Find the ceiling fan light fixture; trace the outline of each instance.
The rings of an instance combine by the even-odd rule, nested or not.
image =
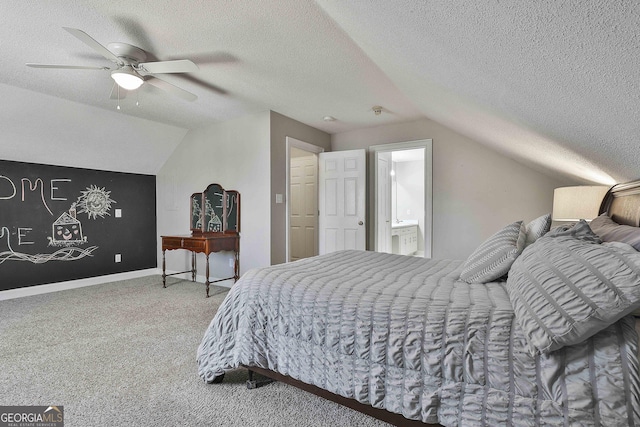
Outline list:
[[[138,88],[142,85],[144,81],[141,76],[137,74],[133,68],[129,65],[127,65],[111,72],[111,76],[118,85],[122,88],[126,90],[134,90]]]

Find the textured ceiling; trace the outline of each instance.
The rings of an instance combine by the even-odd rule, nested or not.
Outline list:
[[[319,0],[323,8],[426,116],[534,167],[583,181],[609,183],[640,178],[639,114],[640,110],[640,3],[635,1],[588,0],[558,1],[420,1],[362,1],[339,2]]]
[[[48,114],[47,125],[29,129],[28,147],[15,148],[16,140],[0,136],[0,158],[29,161],[28,151],[43,153],[52,134],[57,135],[56,146],[61,149],[74,134],[88,135],[86,154],[59,164],[85,166],[105,157],[109,149],[108,139],[127,139],[129,144],[120,143],[121,158],[136,159],[129,145],[136,143],[146,148],[161,134],[165,136],[158,151],[148,150],[145,166],[118,164],[117,158],[103,164],[107,169],[155,173],[188,129],[270,109],[330,133],[428,117],[541,171],[577,181],[607,183],[640,178],[637,161],[640,157],[640,79],[640,4],[634,1],[590,0],[521,2],[517,1],[373,0],[248,0],[154,1],[54,0],[5,2],[0,9],[0,95],[13,104],[3,106],[0,127],[13,126]],[[32,69],[23,65],[28,62],[106,66],[112,64],[63,30],[62,26],[82,29],[103,45],[115,41],[131,43],[148,51],[157,60],[189,58],[199,65],[200,71],[186,75],[164,75],[164,79],[199,96],[192,104],[147,85],[120,101],[121,109],[116,113],[117,101],[109,98],[113,83],[107,71]],[[85,104],[92,120],[76,113]],[[11,108],[28,116],[17,123]],[[370,109],[381,104],[385,111],[377,117]],[[325,114],[337,118],[334,122],[322,121]]]

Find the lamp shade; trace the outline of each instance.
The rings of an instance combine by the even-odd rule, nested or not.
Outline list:
[[[140,87],[144,80],[135,71],[131,66],[127,65],[111,72],[111,76],[120,87],[127,90],[134,90]]]
[[[582,219],[590,221],[599,215],[599,209],[603,199],[610,187],[606,186],[574,186],[570,187],[561,187],[554,190],[553,208],[552,217],[553,221],[578,221]]]

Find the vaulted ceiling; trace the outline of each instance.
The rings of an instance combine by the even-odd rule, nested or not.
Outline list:
[[[0,96],[0,158],[149,173],[155,173],[188,130],[270,109],[329,133],[429,118],[532,167],[579,182],[609,183],[640,178],[640,123],[640,6],[639,2],[602,0],[541,1],[353,0],[217,0],[180,2],[175,0],[54,0],[43,2],[21,1],[4,3],[0,12]],[[200,69],[193,73],[156,75],[164,80],[198,96],[192,103],[148,84],[120,99],[110,99],[113,85],[109,70],[63,70],[25,67],[27,62],[113,67],[113,63],[67,32],[62,27],[80,28],[103,46],[111,42],[127,42],[148,51],[149,60],[191,59]],[[81,147],[84,151],[71,160],[57,151]],[[383,113],[375,116],[372,106],[382,105]],[[322,120],[329,114],[335,121]]]

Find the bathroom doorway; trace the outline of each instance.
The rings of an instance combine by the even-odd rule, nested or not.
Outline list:
[[[373,209],[374,217],[374,251],[424,257],[431,257],[432,226],[432,175],[431,171],[432,155],[432,140],[421,140],[411,142],[381,145],[370,147],[373,154],[374,170],[375,201]]]

